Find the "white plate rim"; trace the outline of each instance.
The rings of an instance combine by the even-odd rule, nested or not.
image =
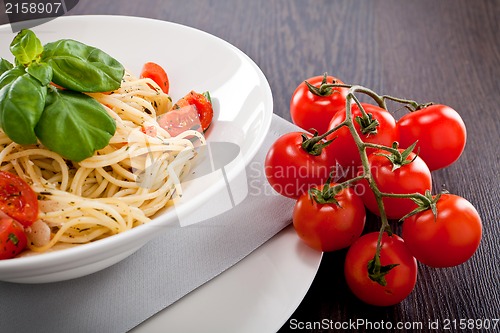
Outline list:
[[[298,238],[292,225],[289,225],[245,258],[218,276],[204,284],[169,306],[146,320],[131,330],[130,333],[164,333],[166,328],[182,333],[207,332],[227,332],[242,333],[265,332],[276,332],[287,323],[306,295],[313,282],[321,263],[323,253],[310,248]],[[281,280],[274,277],[267,279],[266,274],[270,267],[286,278]],[[259,299],[259,293],[262,289],[271,294],[265,296],[270,298],[274,304]],[[273,290],[278,290],[287,284],[287,297]],[[240,288],[234,286],[236,282],[250,291],[240,293]],[[217,296],[217,305],[212,303]],[[229,317],[233,317],[237,320],[229,321]],[[253,319],[244,321],[245,317]],[[222,311],[224,317],[219,316]],[[193,320],[193,314],[197,319]]]

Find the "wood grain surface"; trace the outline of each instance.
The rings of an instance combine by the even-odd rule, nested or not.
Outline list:
[[[500,66],[500,0],[429,0],[409,1],[387,0],[251,0],[145,0],[141,1],[107,0],[82,0],[69,14],[107,14],[140,16],[175,22],[203,30],[227,41],[242,50],[258,64],[269,81],[273,92],[275,113],[289,120],[289,101],[296,86],[308,77],[328,72],[348,83],[361,84],[381,93],[427,102],[444,103],[454,108],[463,116],[468,132],[467,146],[460,160],[449,168],[432,173],[436,190],[445,189],[466,198],[476,206],[483,220],[484,234],[481,245],[474,257],[461,266],[445,269],[433,269],[420,265],[417,285],[413,293],[399,305],[385,308],[370,307],[357,300],[349,291],[343,277],[344,251],[325,254],[316,278],[304,300],[279,332],[296,331],[294,323],[313,325],[317,328],[301,330],[305,332],[372,331],[365,326],[336,330],[335,324],[363,319],[376,323],[422,323],[422,329],[413,331],[441,332],[448,320],[452,331],[462,331],[454,328],[453,320],[476,320],[500,318],[500,189],[500,108],[499,86]],[[158,43],[168,43],[167,39],[158,32]],[[373,216],[368,221],[375,230],[377,221]],[[439,330],[429,329],[430,322],[439,324]],[[405,112],[400,108],[394,111],[398,118]]]

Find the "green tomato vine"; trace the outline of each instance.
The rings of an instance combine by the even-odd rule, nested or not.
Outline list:
[[[420,193],[397,194],[381,192],[372,176],[366,148],[374,148],[388,152],[385,156],[393,163],[393,170],[414,161],[406,159],[416,146],[416,142],[401,153],[398,149],[398,142],[394,143],[392,147],[376,144],[363,142],[354,125],[355,120],[360,126],[363,134],[377,134],[378,121],[365,111],[356,94],[360,93],[370,96],[382,108],[387,110],[386,100],[394,101],[402,104],[411,111],[415,111],[430,105],[432,103],[420,104],[414,101],[378,94],[372,90],[359,85],[338,84],[334,83],[329,84],[325,83],[321,90],[337,88],[349,88],[346,98],[346,116],[345,120],[322,135],[315,134],[311,139],[304,141],[303,147],[314,145],[321,145],[320,149],[327,145],[330,141],[325,142],[325,138],[341,128],[347,127],[357,147],[361,160],[362,174],[339,184],[334,187],[340,189],[347,187],[362,179],[366,180],[375,197],[380,214],[381,223],[375,255],[368,265],[368,271],[370,279],[384,286],[386,282],[384,277],[390,270],[398,265],[397,263],[381,266],[380,255],[382,247],[382,238],[384,233],[392,234],[391,228],[383,202],[383,197],[400,198],[408,198],[414,201],[418,207],[413,211],[400,219],[401,220],[430,208],[436,217],[436,203],[440,196],[438,194],[434,199],[429,191],[424,195]],[[362,115],[353,119],[352,110],[353,103],[357,104]]]

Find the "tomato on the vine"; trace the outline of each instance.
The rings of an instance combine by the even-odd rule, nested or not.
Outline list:
[[[399,133],[399,139],[400,147],[404,148],[408,147],[418,140],[417,147],[419,150],[419,155],[426,163],[431,171],[437,170],[448,166],[455,162],[461,155],[464,149],[466,142],[466,127],[460,115],[453,109],[447,106],[436,104],[418,110],[405,115],[399,119],[397,125]]]
[[[310,78],[298,85],[292,96],[290,104],[290,112],[292,120],[296,125],[307,131],[315,130],[320,134],[327,132],[328,124],[335,113],[345,107],[348,88],[327,87],[333,83],[338,84],[343,84],[343,82],[332,76],[327,76],[323,75]]]
[[[309,246],[319,251],[327,252],[342,249],[351,245],[362,233],[365,223],[366,216],[364,206],[362,201],[354,192],[352,188],[348,188],[336,189],[336,184],[325,184],[308,193],[301,194],[294,207],[293,214],[293,225],[299,237]]]
[[[419,193],[424,195],[426,191],[432,189],[432,183],[431,172],[423,160],[412,152],[402,161],[391,161],[388,157],[388,152],[379,149],[368,156],[368,160],[373,180],[381,192],[395,194],[408,194]],[[383,197],[383,202],[386,214],[389,219],[400,219],[417,207],[417,204],[409,198],[403,198]],[[367,208],[376,215],[380,215],[380,213],[374,193],[369,186],[367,181],[363,178],[357,186],[357,190]],[[402,153],[402,149],[398,149]]]
[[[369,121],[364,125],[368,126],[377,120],[378,125],[373,128],[369,128],[363,127],[356,121],[356,117],[362,117],[362,113],[356,103],[351,106],[352,117],[355,128],[360,137],[363,142],[391,146],[397,138],[396,122],[394,118],[387,110],[371,104],[362,103],[362,106],[366,113],[372,117],[371,122]],[[344,175],[356,175],[358,167],[361,163],[360,154],[355,142],[348,128],[344,126],[331,134],[327,137],[329,140],[334,139],[334,141],[326,148],[342,169],[337,171],[340,178],[351,178]],[[344,109],[335,114],[330,123],[328,129],[332,129],[346,120],[346,110]],[[368,147],[367,154],[374,150]]]
[[[381,268],[396,264],[383,277],[385,281],[385,286],[373,280],[369,275],[369,264],[375,257],[379,232],[372,232],[362,236],[351,245],[346,255],[344,267],[344,274],[348,285],[353,294],[365,303],[378,306],[389,306],[399,303],[403,300],[411,293],[415,286],[417,278],[417,262],[407,249],[403,240],[398,236],[393,233],[391,237],[385,232],[382,238],[382,246],[379,259]]]
[[[20,177],[12,173],[4,171],[0,171],[0,210],[26,227],[30,226],[32,224],[37,220],[39,212],[37,195],[29,185]]]
[[[481,219],[477,211],[471,203],[462,197],[450,194],[442,194],[438,199],[436,203],[436,218],[431,209],[422,211],[405,219],[403,223],[402,235],[409,250],[414,255],[416,259],[426,265],[433,267],[452,267],[463,263],[472,257],[479,246],[482,235],[482,224]]]
[[[304,148],[304,139],[310,139],[313,135],[299,132],[291,132],[279,137],[271,146],[266,156],[265,163],[265,173],[268,181],[274,190],[280,194],[288,197],[297,199],[301,195],[306,192],[313,186],[325,183],[329,177],[331,161],[325,149],[320,149],[319,154],[315,155],[311,152]],[[314,148],[319,148],[316,144]]]

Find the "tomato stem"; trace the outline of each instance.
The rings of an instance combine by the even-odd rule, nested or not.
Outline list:
[[[327,84],[326,83],[325,88],[347,88],[351,90],[354,86],[355,88],[355,92],[362,93],[367,95],[373,99],[379,106],[380,107],[386,110],[387,110],[387,107],[384,99],[383,96],[377,94],[377,93],[370,89],[359,85],[355,85],[343,84],[331,83],[333,84]],[[347,100],[346,102],[346,107],[347,105]]]
[[[353,183],[355,183],[363,179],[365,179],[365,175],[361,175],[347,180],[343,182],[338,184],[340,186],[343,188],[345,188],[349,186]]]
[[[394,171],[399,168],[403,166],[411,163],[417,158],[418,154],[414,154],[414,157],[411,159],[409,159],[413,151],[416,146],[417,142],[414,142],[412,145],[401,152],[397,149],[398,147],[398,143],[394,141],[391,154],[376,153],[376,155],[383,156],[389,160],[393,166],[392,171]]]
[[[306,134],[303,134],[303,138],[304,136],[305,138],[302,144],[303,149],[307,150],[309,148],[323,140],[329,135],[336,131],[342,127],[347,126],[347,122],[345,121],[324,133],[320,135],[318,135],[317,131],[311,138],[307,139]]]
[[[303,149],[310,154],[315,156],[319,156],[322,150],[332,142],[336,138],[329,140],[325,141],[326,137],[332,133],[338,130],[338,129],[347,125],[347,121],[345,121],[319,136],[317,132],[309,139],[306,134],[302,134],[303,140],[302,145],[302,149]]]
[[[447,191],[444,191],[433,197],[430,190],[427,190],[423,196],[421,193],[404,194],[382,193],[381,194],[386,197],[403,198],[409,198],[415,202],[419,206],[412,211],[401,218],[400,221],[402,221],[411,216],[423,211],[430,209],[433,214],[435,219],[437,219],[437,203],[443,193],[447,193]]]
[[[309,190],[309,195],[311,199],[315,200],[318,204],[334,203],[338,206],[341,207],[336,198],[336,195],[344,189],[348,187],[352,184],[364,178],[364,174],[345,181],[341,183],[331,186],[333,170],[326,182],[323,186],[322,190],[317,189],[319,188],[314,187]]]
[[[330,84],[329,85],[327,81],[328,75],[326,72],[323,74],[323,78],[321,83],[319,87],[317,87],[311,84],[307,81],[304,81],[304,82],[308,88],[311,93],[318,96],[330,96],[335,90],[337,82],[336,80],[332,80],[332,83]]]
[[[329,135],[336,131],[342,127],[347,126],[347,121],[343,121],[343,122],[334,127],[323,134],[321,136],[322,138],[326,138]]]
[[[358,116],[354,120],[359,124],[361,132],[365,135],[372,134],[377,134],[377,129],[380,124],[377,119],[373,119],[373,115],[371,114],[367,114],[364,108],[360,102],[357,98],[354,99],[362,115],[362,117]]]
[[[324,148],[330,144],[333,140],[331,140],[325,141],[322,137],[317,135],[317,133],[310,138],[308,138],[306,134],[302,134],[303,141],[301,145],[302,149],[303,149],[308,153],[314,156],[319,156]]]
[[[384,150],[389,152],[393,154],[400,154],[400,153],[398,149],[394,147],[390,147],[378,144],[364,142],[363,144],[368,148],[374,148],[380,150]]]
[[[377,242],[376,250],[373,258],[369,263],[367,268],[370,278],[383,286],[386,282],[384,276],[393,268],[397,266],[397,263],[384,266],[381,265],[380,257],[381,253],[383,235],[387,232],[390,236],[392,233],[385,209],[383,199],[384,197],[399,198],[410,198],[419,206],[415,210],[404,217],[402,219],[426,209],[432,209],[436,215],[436,203],[437,199],[433,199],[429,190],[425,195],[419,193],[405,194],[384,193],[380,191],[371,173],[369,160],[366,152],[367,148],[373,148],[387,151],[391,155],[381,154],[389,158],[393,163],[393,167],[397,168],[412,161],[407,160],[415,147],[417,142],[403,151],[399,151],[397,142],[393,143],[392,147],[389,147],[377,144],[363,142],[354,125],[352,111],[352,106],[353,102],[357,104],[363,116],[355,120],[362,126],[367,125],[368,130],[372,130],[368,122],[371,121],[370,117],[363,108],[355,93],[364,93],[371,97],[383,108],[387,110],[385,100],[391,100],[410,105],[409,109],[414,111],[426,104],[419,104],[414,101],[396,98],[384,95],[380,96],[371,90],[361,86],[355,85],[351,85],[346,98],[346,120],[340,125],[347,126],[355,142],[359,152],[363,171],[361,175],[343,183],[346,186],[353,182],[363,179],[366,180],[375,197],[380,214],[381,224]],[[348,85],[336,85],[344,87]]]
[[[434,104],[433,102],[419,103],[413,100],[406,99],[395,97],[388,95],[380,95],[368,88],[361,86],[356,86],[356,92],[365,94],[370,97],[383,109],[388,110],[386,100],[388,100],[403,104],[404,104],[407,109],[412,112],[422,109]],[[330,84],[322,84],[321,88],[324,90],[334,88],[351,88],[356,85],[342,84],[334,82]],[[362,109],[360,106],[360,110]],[[361,111],[364,115],[363,111]]]
[[[385,100],[389,100],[397,102],[403,104],[405,104],[405,107],[411,112],[413,112],[427,107],[433,104],[432,102],[422,104],[412,100],[409,100],[395,97],[387,95],[383,95],[379,97],[381,97],[385,102]]]
[[[369,261],[367,267],[369,274],[369,278],[373,281],[378,283],[383,286],[386,286],[387,284],[385,277],[386,273],[387,275],[391,269],[399,265],[400,264],[391,264],[384,266],[382,266],[380,260],[380,256],[375,255],[373,259]]]
[[[382,245],[382,238],[384,233],[387,232],[391,235],[391,230],[382,198],[382,194],[374,180],[371,174],[370,166],[366,150],[368,146],[369,148],[374,146],[371,144],[364,143],[355,128],[352,117],[352,100],[362,109],[359,101],[355,94],[357,92],[367,93],[373,97],[377,102],[382,101],[378,104],[385,109],[385,103],[381,97],[371,90],[361,86],[353,85],[349,90],[346,99],[346,124],[355,142],[359,152],[363,170],[363,176],[367,181],[374,194],[380,214],[381,222],[381,227],[378,237],[376,251],[372,265],[374,265],[371,270],[375,272],[380,272],[381,266],[379,261]],[[382,284],[384,280],[377,280],[377,282]],[[394,148],[390,148],[392,151]]]

